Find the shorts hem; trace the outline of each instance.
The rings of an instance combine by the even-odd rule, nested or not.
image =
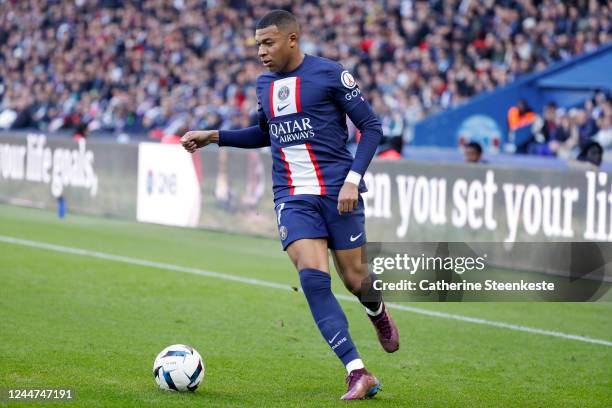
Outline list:
[[[329,238],[327,235],[319,236],[321,235],[317,235],[315,236],[302,236],[296,237],[290,240],[281,241],[282,247],[283,247],[283,251],[286,251],[288,246],[292,243],[299,240],[304,239],[326,239],[328,242],[328,247],[329,245]]]
[[[358,248],[366,244],[368,242],[366,241],[355,241],[357,242],[347,244],[345,245],[338,245],[333,247],[328,243],[328,247],[333,250],[345,250]]]

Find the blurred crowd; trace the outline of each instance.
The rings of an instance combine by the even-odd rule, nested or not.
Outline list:
[[[355,74],[383,124],[384,135],[409,140],[411,126],[427,114],[459,104],[472,96],[510,82],[522,75],[591,50],[611,40],[612,5],[608,1],[588,0],[565,1],[549,0],[432,0],[428,1],[398,0],[379,1],[371,0],[279,0],[155,0],[133,1],[107,0],[0,0],[0,128],[32,127],[51,132],[86,124],[89,130],[100,129],[116,133],[176,133],[185,128],[231,128],[248,126],[256,106],[254,82],[261,69],[255,54],[254,28],[259,17],[275,7],[293,11],[302,23],[302,51],[338,60]],[[554,118],[560,130],[583,120],[581,110],[577,113],[567,112]],[[594,116],[594,109],[609,109],[598,104],[584,110],[591,121],[603,121],[596,129],[609,129],[610,115]]]
[[[545,156],[558,156],[562,158],[567,158],[575,156],[572,152],[579,151],[596,141],[604,149],[612,149],[612,98],[602,92],[597,92],[592,99],[587,99],[583,106],[567,109],[558,107],[554,102],[548,103],[545,107],[541,115],[536,115],[530,128],[531,136],[525,145],[526,153]]]

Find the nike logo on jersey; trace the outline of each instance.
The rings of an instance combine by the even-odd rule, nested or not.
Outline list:
[[[332,339],[328,340],[329,344],[333,343],[333,342],[336,338],[341,332],[342,331],[338,331],[333,337]]]
[[[351,235],[350,238],[350,242],[353,242],[360,238],[362,236],[363,232],[355,236]]]
[[[287,104],[283,106],[278,105],[280,106],[277,106],[277,111],[279,112],[283,110],[289,106],[291,104]]]

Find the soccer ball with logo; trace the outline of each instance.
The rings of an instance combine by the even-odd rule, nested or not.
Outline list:
[[[161,351],[157,356],[154,362],[153,369],[153,374],[157,383],[161,389],[175,391],[194,391],[203,380],[205,372],[205,367],[202,359],[199,353],[194,349],[188,345],[176,344],[168,347]]]

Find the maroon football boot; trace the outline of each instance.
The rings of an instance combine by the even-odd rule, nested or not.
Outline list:
[[[389,353],[393,353],[399,349],[399,332],[397,326],[391,317],[386,307],[383,302],[383,309],[381,313],[376,316],[372,316],[368,314],[368,316],[374,326],[380,343],[385,351]]]
[[[356,400],[370,398],[377,394],[381,389],[381,385],[378,379],[364,368],[351,371],[348,375],[346,379],[348,386],[348,391],[340,398],[343,400]]]

